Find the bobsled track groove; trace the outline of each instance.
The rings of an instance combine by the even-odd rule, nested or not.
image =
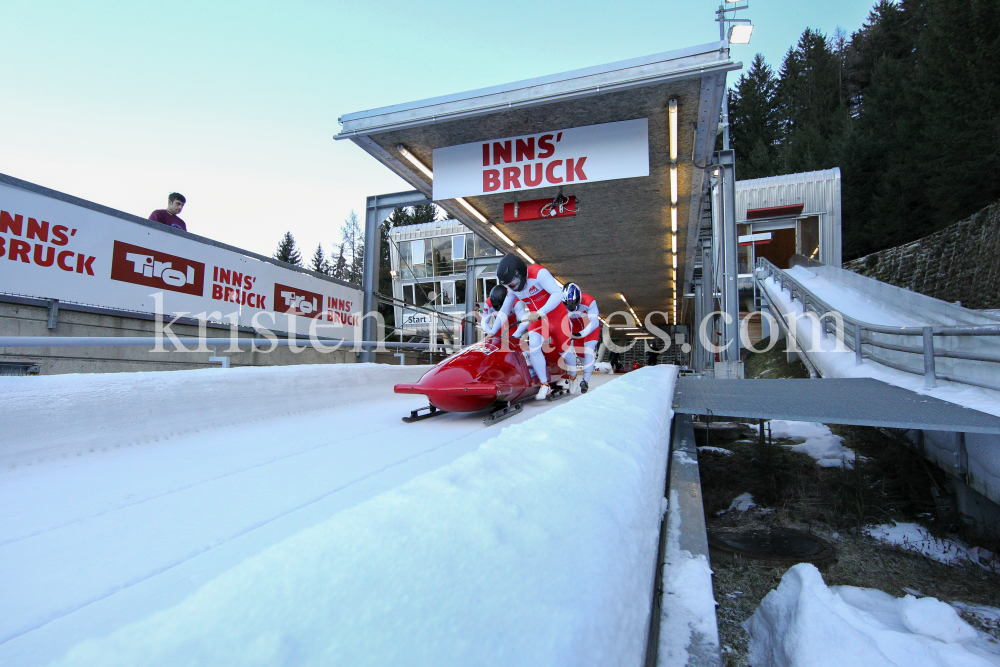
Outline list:
[[[305,455],[315,450],[340,444],[346,444],[352,441],[397,430],[398,426],[388,426],[355,435],[345,440],[328,442],[271,459],[213,477],[204,479],[148,496],[134,502],[117,505],[102,511],[80,516],[74,520],[52,526],[24,535],[0,540],[0,547],[44,534],[78,522],[99,517],[121,510],[136,506],[199,486],[244,473],[250,470],[271,465],[279,461]],[[373,474],[380,472],[418,456],[436,450],[453,442],[453,440],[441,444],[437,447],[389,465]],[[335,489],[331,493],[335,492],[370,476],[370,474],[356,479]],[[255,422],[265,421],[258,418]]]
[[[156,423],[110,419],[95,409],[91,428],[79,414],[69,416],[61,434],[78,432],[87,449],[66,435],[41,463],[20,464],[0,472],[0,546],[0,665],[45,665],[94,628],[117,627],[166,606],[213,577],[283,538],[472,451],[507,425],[518,423],[562,404],[530,401],[522,412],[502,425],[484,426],[483,413],[445,414],[435,419],[406,425],[400,418],[426,403],[424,397],[392,394],[393,382],[419,375],[420,370],[376,371],[365,378],[368,385],[349,388],[357,399],[297,410],[280,404],[249,412],[244,422],[234,427],[228,413],[211,417],[212,404],[191,400],[185,406],[191,427],[167,439]],[[96,436],[115,441],[91,454],[72,455],[89,449]],[[141,447],[125,446],[136,434],[148,441]],[[213,371],[227,387],[232,371]],[[167,382],[181,382],[180,374],[164,373]],[[48,448],[45,437],[24,440]],[[26,423],[30,414],[11,418]],[[57,432],[52,424],[46,424],[46,433]]]
[[[265,519],[256,522],[222,539],[191,552],[181,558],[173,560],[149,572],[145,575],[131,580],[104,593],[86,600],[73,607],[65,608],[54,614],[14,633],[0,636],[0,644],[35,629],[52,621],[137,584],[173,568],[199,555],[310,505],[314,504],[363,480],[368,479],[407,462],[440,449],[460,439],[460,437],[439,444],[429,449],[386,465],[312,498]],[[265,463],[167,492],[156,497],[169,496],[195,486],[245,472],[250,469],[269,465],[275,461]],[[127,505],[83,518],[83,520],[110,513],[146,502],[155,498],[151,497],[131,505]],[[382,429],[354,437],[349,440],[356,440],[365,436],[399,429],[398,428]],[[288,458],[306,453],[299,452],[282,458]],[[43,532],[50,532],[64,526],[59,526]],[[16,542],[22,540],[11,540],[0,545]],[[21,539],[29,539],[32,535]]]

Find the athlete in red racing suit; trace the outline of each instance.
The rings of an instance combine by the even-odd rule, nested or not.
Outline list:
[[[586,393],[589,388],[589,380],[593,372],[596,358],[596,351],[600,338],[600,317],[596,300],[590,295],[581,291],[575,283],[570,283],[564,289],[564,304],[567,308],[571,324],[574,365],[577,357],[582,356],[584,361],[583,378],[580,384],[580,393]]]
[[[571,339],[568,312],[563,304],[562,288],[547,269],[537,263],[529,266],[515,254],[509,253],[499,264],[497,270],[498,281],[508,289],[507,296],[497,314],[496,320],[486,332],[492,336],[510,317],[516,302],[521,301],[526,311],[525,319],[528,323],[529,361],[542,385],[536,397],[537,401],[546,398],[549,393],[547,368],[542,349],[550,336],[557,352],[564,360],[572,377],[576,376],[576,359],[570,348]]]

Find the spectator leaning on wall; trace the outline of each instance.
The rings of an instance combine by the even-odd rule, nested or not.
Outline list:
[[[149,217],[150,220],[180,229],[186,231],[186,224],[178,215],[182,210],[186,202],[185,196],[175,192],[168,195],[168,205],[166,209],[155,210]]]

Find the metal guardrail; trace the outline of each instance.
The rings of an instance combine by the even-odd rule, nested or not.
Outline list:
[[[1000,391],[1000,383],[987,381],[937,372],[935,359],[939,357],[981,362],[1000,363],[1000,355],[935,348],[934,337],[968,336],[996,338],[1000,342],[1000,325],[899,327],[872,324],[836,311],[791,276],[764,258],[758,258],[755,279],[760,282],[767,278],[774,278],[783,290],[789,291],[792,300],[798,299],[802,304],[805,313],[813,312],[821,324],[821,335],[825,336],[829,333],[837,334],[836,317],[833,313],[838,313],[844,324],[842,342],[855,353],[856,364],[861,365],[867,359],[904,372],[924,376],[926,388],[936,388],[938,379]],[[877,348],[921,356],[923,369],[911,367],[875,354]],[[921,339],[921,347],[896,344],[874,338],[871,334],[916,337]],[[870,351],[863,351],[866,345]]]

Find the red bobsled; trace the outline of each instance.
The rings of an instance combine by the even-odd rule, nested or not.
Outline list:
[[[445,412],[472,412],[486,409],[497,404],[512,405],[535,395],[541,386],[538,380],[530,374],[528,365],[516,342],[503,346],[500,338],[495,337],[466,348],[443,361],[425,374],[415,384],[395,384],[395,393],[426,395],[431,406]],[[550,382],[561,379],[565,373],[559,366],[559,356],[553,351],[545,354]]]

